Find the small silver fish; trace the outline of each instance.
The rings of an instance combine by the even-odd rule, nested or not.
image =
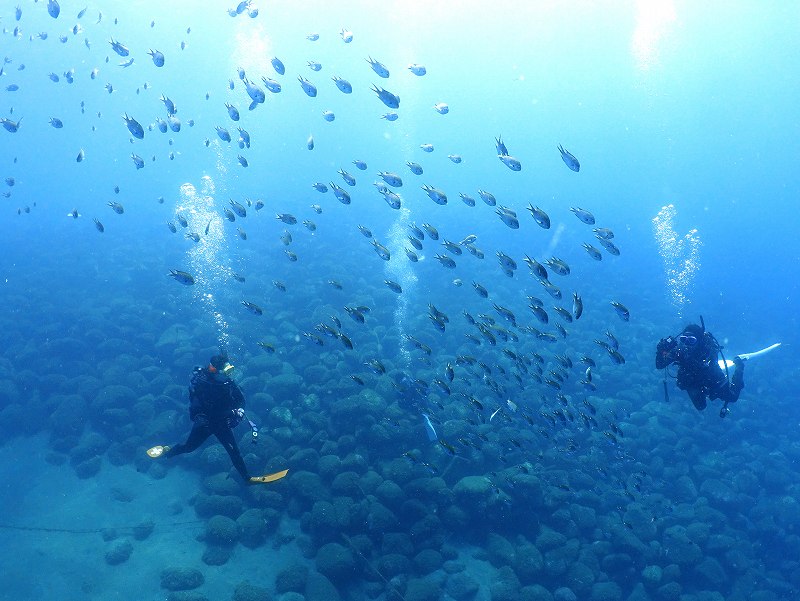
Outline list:
[[[399,96],[396,95],[382,88],[380,88],[373,84],[372,89],[378,97],[388,108],[393,109],[398,109],[400,102]]]
[[[388,280],[384,280],[384,282],[387,286],[391,290],[396,293],[400,294],[403,291],[401,285],[394,281],[390,280],[386,279]]]
[[[386,247],[382,245],[374,239],[372,239],[372,244],[375,251],[384,261],[389,261],[391,257],[390,251]]]
[[[412,173],[416,175],[422,175],[423,173],[423,169],[418,163],[412,162],[408,162],[406,163]]]
[[[549,229],[551,225],[551,222],[549,217],[541,208],[532,206],[530,203],[527,208],[531,213],[534,219],[538,225],[544,229]]]
[[[447,204],[447,197],[445,193],[440,190],[426,184],[422,186],[423,191],[424,190],[431,200],[440,205],[444,205]]]
[[[184,271],[176,270],[170,270],[169,276],[173,277],[177,281],[182,284],[187,285],[194,285],[195,281],[192,275]]]
[[[306,94],[310,97],[317,97],[317,90],[316,86],[307,79],[302,77],[303,76],[298,76],[298,80],[300,83],[301,87]]]
[[[157,50],[150,49],[148,53],[151,57],[153,62],[156,67],[163,67],[165,63],[165,59],[163,53]]]
[[[500,155],[498,158],[510,169],[513,171],[521,171],[521,164],[519,160],[509,155]]]
[[[588,225],[592,225],[595,224],[595,217],[588,211],[584,209],[576,207],[571,207],[570,211],[574,213],[579,220]]]
[[[372,57],[368,57],[366,60],[370,65],[372,69],[379,77],[384,78],[389,78],[390,75],[389,71],[383,64],[376,60],[372,59]]]
[[[575,172],[579,172],[580,168],[580,164],[578,160],[569,152],[563,148],[563,146],[559,145],[558,148],[561,154],[561,158],[568,167],[570,169]]]
[[[480,189],[479,188],[478,192],[482,200],[489,206],[496,206],[497,202],[493,194],[484,190]]]
[[[339,90],[343,93],[348,94],[352,94],[352,85],[346,80],[335,75],[332,79]]]
[[[378,172],[378,176],[382,178],[388,185],[395,187],[402,187],[403,183],[401,177],[395,173],[391,172],[382,171]]]
[[[595,247],[587,243],[583,243],[582,246],[593,259],[597,261],[602,261],[602,253]]]
[[[620,318],[624,321],[629,321],[630,317],[629,311],[623,304],[616,301],[612,301],[611,304],[617,313]]]

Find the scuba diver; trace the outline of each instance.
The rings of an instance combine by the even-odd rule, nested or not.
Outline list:
[[[213,434],[223,446],[229,455],[233,465],[246,484],[269,482],[285,477],[288,470],[265,476],[250,477],[232,431],[245,417],[244,407],[245,403],[244,395],[229,375],[235,367],[229,363],[227,355],[222,354],[211,357],[207,368],[197,367],[193,371],[189,387],[189,397],[190,401],[189,414],[194,425],[185,443],[171,446],[154,446],[146,452],[151,458],[170,457],[194,451],[208,438]],[[254,423],[248,420],[252,429],[254,444],[257,440],[258,430]]]
[[[701,315],[699,324],[690,324],[676,337],[662,338],[657,345],[655,363],[657,369],[665,369],[664,391],[667,397],[666,378],[666,368],[671,364],[679,365],[676,379],[677,387],[687,392],[695,408],[700,411],[706,408],[708,399],[721,399],[724,404],[720,411],[720,417],[725,417],[729,411],[728,405],[737,401],[744,386],[744,363],[751,358],[768,352],[778,347],[779,343],[753,353],[737,355],[733,360],[726,360],[722,352],[722,348],[712,333],[707,331]],[[719,354],[723,359],[717,360]]]

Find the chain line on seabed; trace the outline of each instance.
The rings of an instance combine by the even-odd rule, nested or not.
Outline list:
[[[0,530],[8,530],[38,532],[78,534],[90,534],[101,533],[111,530],[132,530],[143,529],[152,527],[148,524],[144,524],[81,529],[61,528],[37,526],[25,526],[0,523]],[[157,524],[153,526],[153,529],[163,526],[172,528],[180,526],[194,525],[198,524],[205,523],[205,520],[189,520],[191,521],[176,522],[164,524]]]

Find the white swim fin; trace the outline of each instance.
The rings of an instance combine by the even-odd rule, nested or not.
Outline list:
[[[750,353],[744,353],[737,356],[744,361],[748,361],[753,358],[766,354],[776,349],[781,346],[781,343],[775,343],[775,344],[760,350]],[[735,370],[735,363],[729,359],[724,361],[720,359],[718,362],[719,367],[724,370],[727,369],[731,376]]]

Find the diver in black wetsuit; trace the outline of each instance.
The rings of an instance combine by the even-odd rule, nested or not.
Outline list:
[[[245,400],[239,386],[227,375],[233,368],[225,355],[214,355],[206,368],[195,367],[190,383],[189,390],[190,405],[189,414],[194,424],[186,442],[172,446],[155,447],[148,452],[153,457],[163,456],[169,457],[194,451],[211,435],[215,435],[229,455],[234,466],[245,482],[252,483],[232,431],[245,417],[244,408]]]
[[[733,359],[735,370],[731,379],[728,378],[728,368],[723,369],[718,363],[717,358],[722,348],[712,334],[705,330],[704,325],[690,324],[676,337],[662,338],[656,348],[656,369],[664,369],[673,363],[678,365],[677,387],[686,391],[697,410],[705,410],[708,399],[721,399],[724,403],[719,415],[724,418],[728,411],[728,404],[737,401],[744,386],[743,376],[744,366],[744,358],[737,356]]]

